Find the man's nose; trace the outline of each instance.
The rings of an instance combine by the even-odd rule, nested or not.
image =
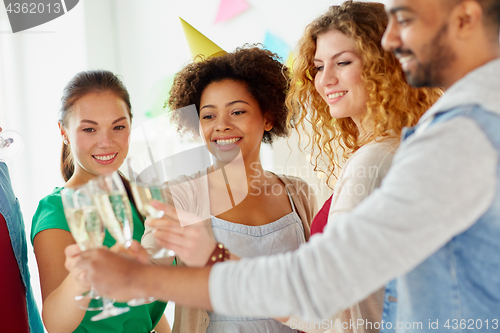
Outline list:
[[[392,18],[389,18],[389,22],[382,39],[382,44],[383,48],[387,51],[393,51],[401,46],[401,39],[400,32],[397,26]]]

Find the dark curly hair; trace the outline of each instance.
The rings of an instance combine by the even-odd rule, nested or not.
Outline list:
[[[244,83],[250,93],[257,102],[263,114],[273,125],[273,129],[264,132],[263,142],[271,144],[275,137],[286,137],[288,133],[286,122],[288,110],[285,104],[286,96],[289,86],[289,69],[280,62],[276,54],[258,47],[246,45],[230,53],[211,57],[204,59],[199,56],[175,75],[174,82],[170,92],[170,96],[164,107],[170,107],[171,113],[171,121],[177,125],[177,130],[181,133],[190,132],[197,136],[199,125],[196,119],[190,119],[181,108],[195,104],[199,116],[201,96],[204,90],[210,83],[222,81],[228,79]]]

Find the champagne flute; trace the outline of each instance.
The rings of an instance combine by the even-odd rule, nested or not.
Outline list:
[[[110,174],[101,176],[89,182],[92,187],[97,206],[100,213],[103,218],[104,224],[108,231],[118,243],[127,248],[132,244],[133,238],[133,220],[131,206],[124,186],[121,178],[117,171]],[[131,306],[137,306],[149,303],[155,300],[151,297],[146,299],[142,298],[129,300],[127,304]]]
[[[104,227],[101,219],[97,211],[94,203],[87,188],[82,187],[78,189],[65,188],[61,192],[61,197],[67,222],[72,235],[75,241],[82,251],[101,247],[104,239]],[[88,297],[92,300],[97,300],[101,298],[99,294],[92,288],[89,292],[74,298],[78,301]],[[103,306],[91,306],[89,302],[89,307],[79,307],[88,311],[95,311],[102,310]]]
[[[117,171],[113,173],[97,177],[97,178],[90,180],[88,184],[98,211],[103,221],[104,225],[112,237],[120,244],[126,248],[131,246],[133,238],[133,219],[130,204],[122,181]],[[96,321],[104,319],[124,313],[131,309],[128,307],[118,307],[114,306],[112,301],[102,296],[104,308],[102,312],[92,317],[91,320]]]
[[[96,206],[103,221],[104,225],[113,238],[120,244],[126,248],[131,246],[133,239],[133,222],[132,211],[124,185],[119,174],[115,171],[113,173],[97,177],[89,182]]]
[[[160,218],[163,216],[163,212],[158,210],[151,205],[151,201],[155,200],[163,203],[167,203],[168,187],[166,183],[161,183],[159,179],[158,172],[155,168],[153,170],[155,174],[149,181],[144,181],[139,178],[137,172],[134,172],[133,165],[133,159],[131,158],[126,159],[128,175],[132,192],[137,208],[141,214],[147,218]],[[151,255],[152,258],[157,259],[168,257],[175,257],[175,252],[162,247],[159,251]]]
[[[24,145],[22,137],[18,132],[10,130],[5,131],[1,131],[0,127],[0,162],[4,162],[10,159],[14,156],[21,151]]]
[[[166,184],[161,184],[156,176],[154,177],[152,182],[148,183],[144,182],[138,180],[132,168],[132,163],[131,158],[127,158],[127,166],[132,194],[137,208],[140,213],[147,218],[159,218],[163,216],[163,212],[156,210],[150,203],[154,200],[165,203],[167,199],[168,188]],[[130,300],[127,304],[131,306],[137,306],[150,303],[156,300],[153,296],[146,298],[142,298]],[[173,251],[162,248],[151,256],[156,259],[176,255]]]

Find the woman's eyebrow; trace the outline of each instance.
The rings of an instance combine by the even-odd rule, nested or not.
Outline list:
[[[235,100],[237,101],[233,101],[226,104],[226,107],[230,106],[237,103],[243,103],[249,105],[249,103],[245,101],[241,100]]]
[[[334,59],[340,56],[345,53],[350,52],[354,52],[349,50],[345,50],[340,52],[339,52],[331,57],[330,59]],[[323,60],[318,59],[314,58],[313,61],[318,62],[323,62]]]
[[[236,100],[231,102],[230,102],[225,105],[225,107],[227,107],[237,103],[243,103],[249,105],[251,105],[247,102],[242,100]],[[205,106],[201,107],[200,111],[205,108],[216,108],[216,106],[214,105],[209,104],[207,105],[203,105]]]
[[[89,123],[94,125],[98,125],[98,123],[94,121],[85,119],[84,119],[79,122],[81,123]]]
[[[123,117],[119,118],[112,123],[113,124],[117,123],[123,120],[127,120],[127,117]]]
[[[81,123],[89,123],[94,125],[98,125],[98,123],[92,120],[84,119],[79,122]],[[127,119],[127,117],[121,117],[117,119],[111,124],[114,124]]]

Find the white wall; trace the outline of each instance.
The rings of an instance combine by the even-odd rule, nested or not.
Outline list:
[[[121,75],[131,95],[136,125],[146,120],[143,112],[158,107],[158,90],[163,80],[180,69],[190,58],[179,21],[180,16],[228,52],[245,43],[262,43],[267,30],[279,36],[291,46],[295,45],[307,23],[322,13],[330,6],[342,2],[337,0],[246,0],[251,6],[246,12],[224,23],[213,24],[220,0],[82,0],[73,10],[55,20],[23,32],[12,34],[4,7],[0,4],[0,127],[20,131],[25,139],[25,150],[9,163],[13,184],[22,206],[29,238],[32,215],[36,209],[38,201],[55,187],[63,184],[59,169],[59,158],[61,141],[57,125],[57,114],[61,93],[66,82],[78,71],[97,68],[108,69]],[[263,152],[263,159],[266,166],[272,170],[296,173],[317,185],[321,184],[307,162],[306,157],[297,150],[296,137],[289,141],[290,150],[285,140],[276,143],[274,149],[266,148]],[[41,307],[41,302],[36,264],[30,247],[30,266],[32,274],[32,283]],[[320,198],[324,201],[331,192],[322,186]]]

